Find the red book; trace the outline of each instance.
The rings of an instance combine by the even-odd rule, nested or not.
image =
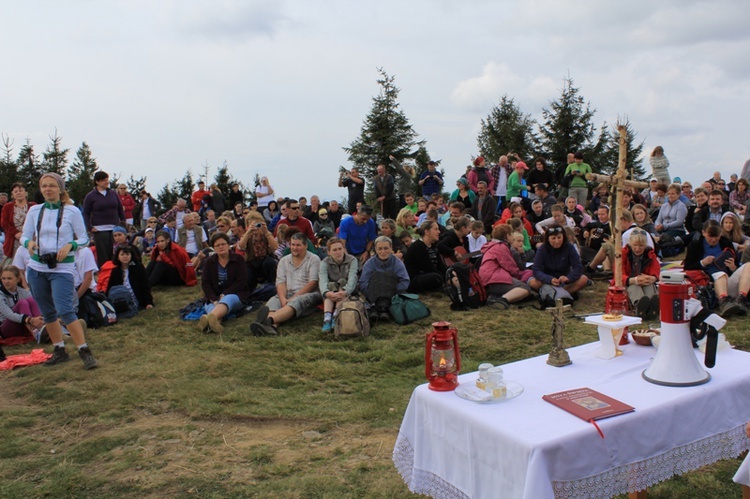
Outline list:
[[[580,418],[591,423],[595,420],[603,419],[635,411],[634,407],[600,393],[589,388],[579,388],[545,395],[541,398]]]

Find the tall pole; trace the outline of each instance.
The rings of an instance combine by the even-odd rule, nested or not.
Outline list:
[[[622,235],[618,224],[620,213],[622,209],[622,199],[624,182],[627,178],[627,170],[626,166],[627,162],[627,131],[624,125],[618,123],[619,139],[618,169],[615,176],[618,181],[616,183],[615,218],[613,220],[613,233],[615,237],[615,249],[614,276],[615,286],[623,287],[622,264]]]

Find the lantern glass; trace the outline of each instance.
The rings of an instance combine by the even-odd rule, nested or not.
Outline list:
[[[440,348],[436,345],[433,345],[431,353],[432,365],[432,370],[435,375],[443,374],[454,371],[455,365],[455,359],[452,344],[444,345],[448,348]]]

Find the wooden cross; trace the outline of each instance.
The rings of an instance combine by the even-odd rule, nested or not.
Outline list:
[[[627,187],[631,187],[641,189],[647,187],[649,183],[627,180],[628,174],[626,167],[627,159],[627,130],[624,125],[618,124],[619,138],[619,147],[618,168],[614,176],[609,176],[591,173],[586,175],[587,179],[594,182],[607,184],[610,188],[610,192],[615,189],[615,201],[610,208],[610,219],[611,231],[614,236],[615,253],[614,270],[614,278],[615,286],[622,287],[623,285],[622,266],[621,262],[622,256],[622,235],[617,222],[619,217],[622,204],[622,196],[623,190]]]

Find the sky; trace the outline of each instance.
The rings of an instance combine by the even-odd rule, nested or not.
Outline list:
[[[379,90],[377,67],[395,76],[402,110],[434,159],[441,160],[450,187],[476,153],[480,125],[505,93],[536,120],[559,94],[568,75],[595,111],[596,126],[628,117],[647,153],[660,144],[671,163],[670,174],[695,182],[709,178],[712,172],[738,173],[750,155],[747,126],[750,113],[750,2],[743,0],[633,0],[626,2],[603,0],[399,0],[300,0],[24,1],[0,0],[0,44],[4,47],[0,77],[0,132],[14,140],[14,155],[28,139],[41,155],[56,129],[72,158],[83,140],[88,143],[102,169],[117,177],[147,177],[147,188],[154,194],[189,170],[198,177],[209,164],[209,180],[225,160],[233,176],[250,185],[254,174],[267,175],[279,196],[345,197],[346,191],[336,186],[339,165],[350,167],[343,148],[355,140]]]

